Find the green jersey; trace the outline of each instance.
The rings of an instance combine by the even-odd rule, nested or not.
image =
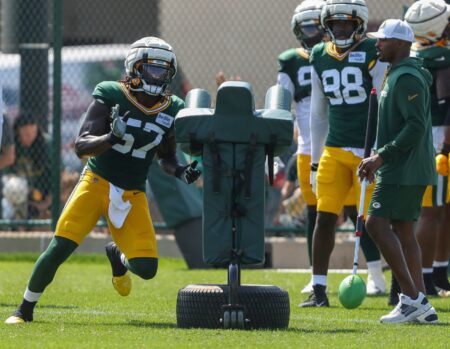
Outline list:
[[[332,42],[318,44],[312,49],[310,61],[321,85],[322,92],[328,103],[328,133],[326,141],[326,146],[345,148],[363,148],[364,144],[367,119],[368,105],[370,92],[373,87],[378,87],[381,83],[386,65],[378,62],[374,39],[363,39],[343,53],[339,53]]]
[[[306,97],[311,96],[311,66],[309,60],[309,53],[305,50],[301,48],[292,48],[279,55],[278,60],[279,65],[278,72],[286,74],[289,78],[293,88],[292,95],[293,99],[297,103]]]
[[[298,154],[311,155],[310,129],[311,73],[311,65],[309,61],[309,52],[302,48],[294,48],[286,51],[279,55],[278,59],[279,65],[277,80],[277,84],[290,91],[294,101],[296,121],[298,130],[297,149]]]
[[[417,57],[423,59],[423,67],[429,70],[433,77],[433,83],[431,87],[431,113],[433,126],[443,126],[446,114],[438,104],[438,98],[436,90],[436,77],[439,70],[450,67],[450,48],[438,45],[424,46],[416,43],[411,47],[411,56]]]
[[[166,135],[174,131],[174,119],[178,111],[184,107],[184,102],[176,96],[165,97],[151,108],[147,108],[139,103],[123,83],[107,81],[97,85],[93,93],[94,98],[101,100],[111,107],[119,103],[121,116],[128,112],[127,129],[123,139],[109,150],[99,155],[89,158],[87,166],[95,173],[117,186],[126,190],[140,190],[145,191],[145,184],[149,167],[158,146]]]
[[[377,183],[408,185],[428,185],[436,183],[436,173],[432,135],[432,130],[430,110],[430,88],[432,81],[431,74],[421,66],[422,62],[416,58],[408,57],[395,65],[389,70],[383,89],[380,95],[378,118],[377,139],[378,153],[384,161],[377,174]]]

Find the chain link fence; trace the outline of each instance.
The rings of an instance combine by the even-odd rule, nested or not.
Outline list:
[[[52,204],[62,208],[76,182],[84,164],[74,155],[73,144],[83,115],[91,101],[91,93],[98,82],[105,80],[118,80],[124,75],[123,62],[127,45],[144,36],[160,36],[173,46],[178,58],[179,70],[172,90],[182,98],[191,87],[206,88],[214,97],[216,88],[215,75],[222,70],[226,76],[237,76],[252,84],[257,108],[262,108],[266,90],[276,82],[278,54],[297,45],[290,28],[291,15],[300,1],[290,0],[226,0],[135,0],[131,1],[111,0],[53,0],[1,0],[1,34],[0,73],[2,110],[5,116],[2,151],[0,158],[2,197],[1,216],[3,224],[49,224]],[[405,10],[414,0],[366,0],[370,17],[369,29],[374,31],[385,18],[401,18]],[[52,24],[56,19],[62,21],[61,89],[54,92],[53,44],[57,28]],[[55,136],[53,124],[59,116],[61,124],[60,160],[56,161],[51,155],[56,148],[50,139]],[[60,97],[62,115],[53,115],[53,94]],[[60,192],[54,188],[60,181]]]

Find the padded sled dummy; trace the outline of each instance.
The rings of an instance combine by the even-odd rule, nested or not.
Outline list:
[[[245,82],[224,82],[217,91],[216,109],[210,109],[211,99],[207,91],[199,89],[191,90],[186,99],[186,108],[179,112],[175,120],[176,138],[183,151],[192,155],[202,154],[204,171],[203,206],[203,259],[207,263],[219,266],[228,265],[232,260],[244,264],[259,264],[264,262],[264,233],[265,161],[267,155],[269,166],[269,176],[273,174],[273,157],[284,153],[291,144],[293,136],[293,119],[290,109],[290,92],[278,86],[274,86],[267,91],[265,109],[255,111],[253,94],[250,84]]]

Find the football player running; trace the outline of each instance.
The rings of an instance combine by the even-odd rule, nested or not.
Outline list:
[[[329,306],[326,290],[329,259],[334,246],[335,225],[347,194],[353,186],[355,190],[355,200],[359,202],[360,186],[356,171],[362,159],[367,119],[368,99],[371,90],[374,86],[379,91],[387,64],[378,61],[374,40],[364,37],[368,20],[368,10],[364,0],[328,0],[321,10],[321,22],[331,41],[318,44],[312,50],[310,60],[312,67],[312,88],[310,121],[312,154],[311,167],[311,182],[317,196],[317,219],[313,239],[313,291],[307,300],[300,304],[301,307],[316,307]],[[385,292],[384,277],[381,270],[381,263],[379,251],[366,232],[361,239],[361,245],[369,244],[372,248],[366,248],[366,258],[372,277],[379,279],[380,291]],[[369,185],[365,201],[365,209],[367,211],[374,185]]]
[[[436,163],[438,174],[438,184],[434,186],[429,186],[425,192],[421,214],[416,230],[418,240],[422,253],[422,269],[427,295],[437,295],[436,286],[444,296],[450,290],[450,286],[447,276],[447,272],[450,249],[450,198],[448,182],[449,166],[450,137],[450,42],[450,6],[442,0],[420,0],[412,5],[405,14],[405,19],[414,31],[416,42],[412,45],[411,55],[422,58],[424,67],[428,69],[433,75],[433,84],[431,88],[431,108],[433,131],[433,139],[436,152]],[[395,304],[398,299],[397,295],[391,292],[390,303]]]
[[[93,93],[94,100],[89,107],[75,143],[75,150],[78,156],[88,158],[87,164],[76,187],[65,206],[57,224],[55,234],[47,249],[37,260],[21,303],[13,315],[6,320],[7,325],[33,321],[33,309],[45,289],[51,282],[58,268],[80,244],[84,238],[95,226],[101,215],[106,218],[114,242],[106,245],[106,251],[112,267],[113,285],[122,296],[128,295],[131,289],[131,280],[128,270],[146,280],[154,277],[157,271],[158,259],[156,240],[145,192],[145,187],[148,170],[155,153],[164,171],[179,178],[188,184],[194,182],[200,175],[194,164],[182,166],[175,155],[174,120],[176,113],[185,106],[182,100],[167,91],[177,69],[176,57],[170,45],[157,37],[145,37],[132,44],[127,54],[125,62],[126,74],[125,80],[118,82],[105,81],[98,84]]]

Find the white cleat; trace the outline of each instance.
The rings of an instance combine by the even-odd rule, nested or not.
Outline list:
[[[386,292],[386,282],[383,273],[372,273],[368,272],[367,286],[366,287],[367,295],[369,296],[385,294]]]
[[[305,287],[301,290],[301,294],[311,294],[309,293],[313,292],[313,288],[312,279],[308,284],[304,286]]]
[[[423,293],[419,292],[417,299],[414,300],[404,294],[400,294],[400,300],[396,307],[388,314],[380,318],[380,322],[393,324],[400,323],[407,323],[411,322],[424,323],[433,323],[437,322],[437,317],[436,313],[431,305]]]

